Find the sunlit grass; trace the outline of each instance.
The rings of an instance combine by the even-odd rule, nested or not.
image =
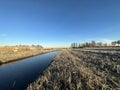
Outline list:
[[[82,51],[77,52],[69,50],[63,50],[55,59],[52,63],[48,68],[48,69],[44,71],[43,75],[38,78],[35,82],[29,85],[27,89],[30,90],[114,90],[119,90],[120,88],[120,58],[119,54],[99,53],[94,52]]]
[[[22,58],[24,58],[28,57],[33,56],[47,52],[53,51],[53,49],[40,49],[35,47],[27,46],[20,46],[22,47],[18,46],[10,46],[6,47],[0,47],[0,64],[13,61],[18,60]]]

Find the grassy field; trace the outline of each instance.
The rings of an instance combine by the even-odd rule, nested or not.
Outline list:
[[[55,59],[49,67],[44,72],[42,76],[41,76],[34,82],[28,86],[27,90],[120,90],[120,55],[117,53],[110,53],[98,52],[82,51],[66,50],[62,50],[62,51]]]
[[[0,47],[0,64],[1,64],[13,61],[23,59],[21,58],[25,58],[33,56],[44,53],[49,52],[55,50],[53,49],[39,49],[35,47],[27,46],[10,46],[6,47]]]

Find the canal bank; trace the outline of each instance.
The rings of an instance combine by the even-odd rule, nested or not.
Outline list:
[[[93,52],[85,51],[87,52],[79,51],[67,50],[63,50],[55,59],[52,63],[37,80],[33,83],[28,86],[27,90],[119,90],[120,86],[120,77],[119,79],[120,73],[120,65],[119,63],[120,59],[120,55],[115,53],[109,54],[111,53],[109,53]]]
[[[33,48],[29,47],[18,47],[17,51],[15,48],[17,47],[2,47],[4,48],[0,49],[0,65],[3,64],[7,63],[21,60],[27,58],[35,56],[46,53],[51,52],[57,50],[55,49],[40,49],[32,47]]]

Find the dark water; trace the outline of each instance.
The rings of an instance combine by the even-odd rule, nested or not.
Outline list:
[[[13,63],[5,64],[1,66],[0,67],[0,90],[25,90],[28,85],[39,77],[40,73],[41,75],[42,73],[54,59],[54,57],[60,52],[58,51],[54,51],[56,52],[52,52],[48,53],[33,57],[21,60],[22,61],[18,61]]]

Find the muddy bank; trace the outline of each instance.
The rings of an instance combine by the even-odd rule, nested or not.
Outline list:
[[[43,75],[38,78],[35,82],[29,85],[27,89],[30,90],[114,90],[112,89],[119,90],[120,88],[120,62],[119,64],[120,59],[119,56],[111,56],[108,54],[104,55],[93,53],[75,52],[68,50],[63,50],[55,59],[47,70],[44,71]],[[115,63],[116,62],[118,63]]]

